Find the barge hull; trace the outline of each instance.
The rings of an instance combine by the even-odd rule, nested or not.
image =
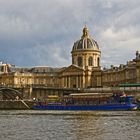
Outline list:
[[[137,105],[135,104],[112,104],[110,105],[88,105],[90,106],[82,105],[39,105],[33,106],[33,109],[42,110],[72,110],[74,111],[79,110],[83,111],[82,110],[86,111],[90,110],[88,111],[93,110],[133,110],[137,109]]]

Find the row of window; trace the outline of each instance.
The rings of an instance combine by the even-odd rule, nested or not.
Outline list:
[[[137,76],[136,75],[135,71],[128,71],[130,72],[122,73],[115,73],[117,74],[114,73],[106,75],[103,76],[103,80],[104,82],[113,81],[117,81],[129,79],[133,79]]]
[[[83,58],[82,57],[78,57],[77,60],[78,64],[77,62],[78,66],[83,66]],[[88,59],[88,66],[93,66],[93,57],[90,56]],[[100,60],[100,58],[98,56],[97,62],[97,66],[99,66]]]

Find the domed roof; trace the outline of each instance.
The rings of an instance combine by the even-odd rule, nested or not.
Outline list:
[[[83,29],[83,35],[82,35],[80,40],[76,41],[73,46],[73,50],[72,48],[73,51],[80,50],[99,50],[99,47],[97,43],[94,39],[89,36],[89,31],[87,27],[85,26]]]

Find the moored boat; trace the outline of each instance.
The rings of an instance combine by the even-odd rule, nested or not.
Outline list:
[[[111,94],[107,93],[79,93],[75,94],[69,94],[71,95],[61,97],[57,96],[48,96],[46,100],[43,102],[36,102],[36,105],[33,106],[33,109],[46,110],[132,110],[137,109],[137,105],[134,101],[134,99],[132,95],[127,95],[123,93],[117,93]]]

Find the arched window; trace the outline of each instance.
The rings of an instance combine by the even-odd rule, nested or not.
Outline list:
[[[98,57],[97,62],[98,68],[100,65],[100,58]]]
[[[82,66],[83,61],[82,63],[82,57],[78,57],[77,62],[78,60],[78,66]]]
[[[89,57],[88,61],[88,65],[91,66],[93,66],[93,57]]]

